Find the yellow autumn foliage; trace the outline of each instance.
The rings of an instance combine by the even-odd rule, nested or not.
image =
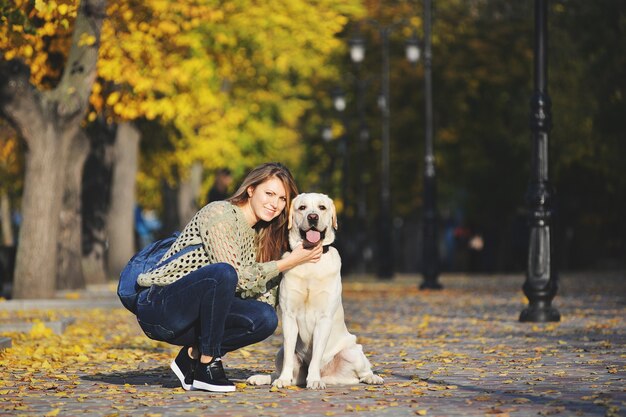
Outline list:
[[[94,86],[88,120],[93,120],[102,113],[110,123],[145,118],[171,128],[170,141],[173,146],[150,160],[148,176],[168,176],[173,167],[185,168],[198,160],[208,169],[226,165],[238,171],[266,159],[280,159],[287,163],[296,163],[301,153],[297,123],[301,115],[312,106],[312,80],[337,77],[328,57],[345,47],[336,35],[342,31],[349,17],[363,14],[359,0],[323,0],[312,2],[301,0],[278,0],[260,3],[249,0],[232,0],[218,4],[202,0],[179,2],[167,0],[148,0],[141,2],[122,0],[108,3],[107,16],[102,29],[97,81]],[[0,15],[6,24],[0,24],[0,49],[5,59],[20,58],[30,66],[32,82],[40,88],[51,88],[60,75],[67,50],[79,4],[78,0],[63,0],[47,2],[18,0],[13,5],[27,18],[19,25]],[[88,46],[98,40],[83,33],[79,42]]]
[[[0,120],[0,131],[3,131],[0,135],[0,193],[10,193],[20,189],[22,185],[21,174],[24,165],[19,148],[19,142],[16,134],[4,121]]]

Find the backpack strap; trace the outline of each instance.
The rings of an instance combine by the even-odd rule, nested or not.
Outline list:
[[[197,244],[195,245],[191,245],[184,248],[175,254],[166,259],[163,260],[147,271],[144,272],[148,272],[152,270],[157,269],[171,262],[189,252],[198,248],[202,246],[202,244]]]

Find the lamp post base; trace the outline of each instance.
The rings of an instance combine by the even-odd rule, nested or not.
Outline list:
[[[377,277],[380,280],[391,280],[394,278],[393,274],[389,273],[382,273],[382,272],[378,274]]]
[[[537,303],[533,305],[530,305],[521,312],[519,319],[520,322],[559,322],[561,316],[557,309],[544,303]]]
[[[437,281],[432,281],[428,280],[423,282],[422,283],[419,287],[420,290],[439,290],[443,289],[443,286]]]

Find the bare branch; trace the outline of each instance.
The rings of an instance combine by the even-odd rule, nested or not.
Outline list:
[[[96,67],[100,42],[102,24],[106,14],[106,0],[82,0],[74,28],[71,48],[61,81],[51,95],[58,101],[57,113],[63,119],[70,119],[74,117],[81,117],[88,107],[88,101],[97,71]]]

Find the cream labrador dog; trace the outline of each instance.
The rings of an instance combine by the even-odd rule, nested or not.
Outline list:
[[[305,248],[321,244],[325,247],[319,262],[302,264],[286,272],[281,282],[279,292],[279,307],[282,323],[284,342],[276,357],[276,375],[253,375],[246,381],[252,385],[271,384],[279,388],[293,385],[305,385],[311,389],[324,389],[326,385],[366,383],[371,384],[383,384],[383,379],[372,372],[371,365],[363,352],[362,346],[356,343],[356,337],[347,331],[342,303],[341,259],[337,250],[329,245],[334,241],[337,221],[334,203],[327,195],[316,193],[305,193],[299,195],[293,200],[289,215],[289,243],[292,249],[301,242]]]

